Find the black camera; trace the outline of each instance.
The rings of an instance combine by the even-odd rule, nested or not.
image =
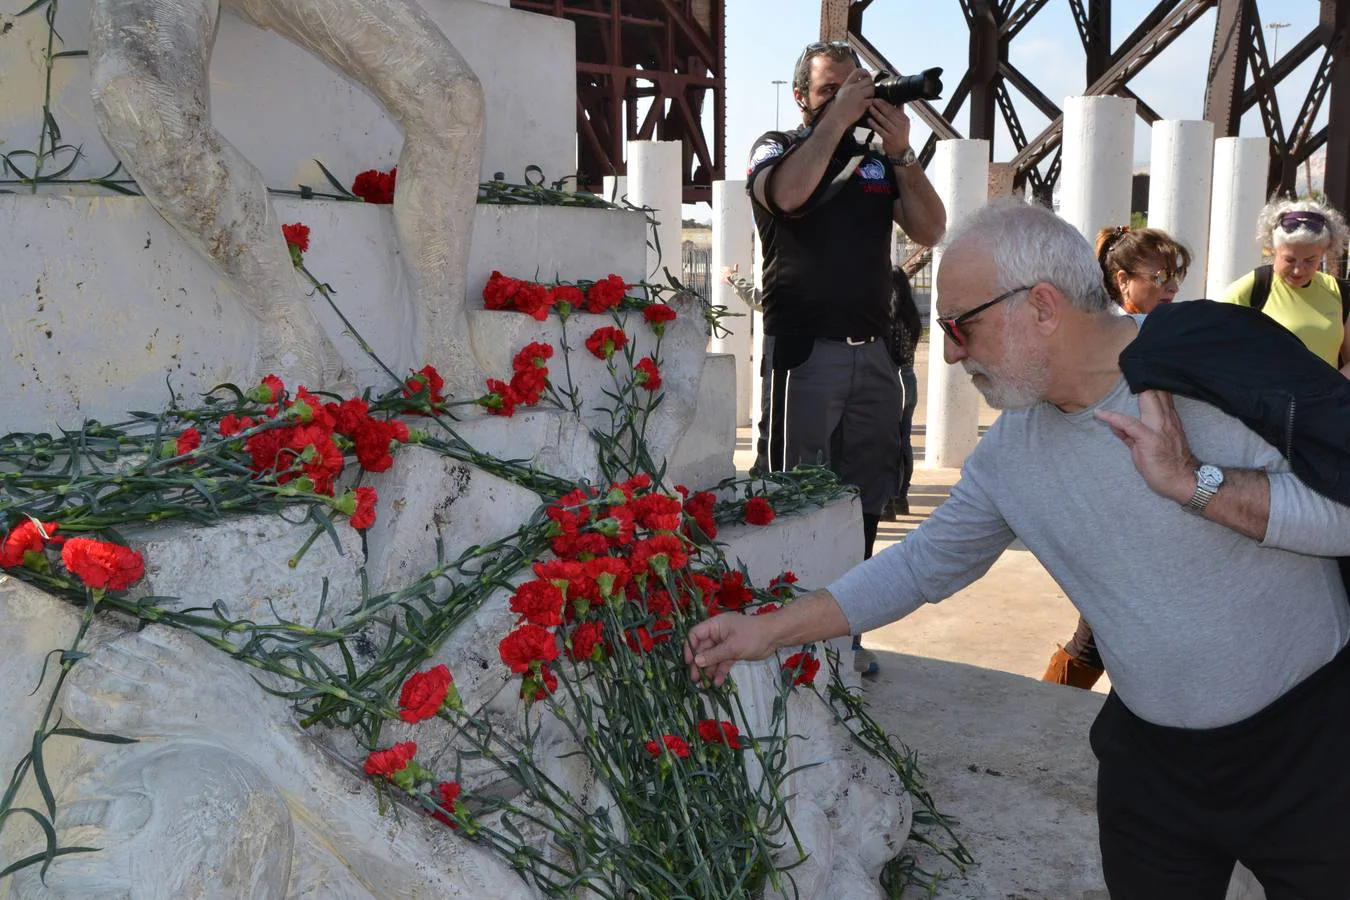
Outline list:
[[[884,71],[877,72],[875,76],[875,98],[895,106],[921,99],[928,100],[939,99],[943,88],[940,78],[943,71],[942,67],[934,67],[913,75],[896,76]],[[869,128],[867,112],[855,124],[854,128]]]
[[[895,76],[879,71],[875,77],[875,98],[897,106],[920,99],[929,100],[939,99],[943,88],[940,77],[944,69],[938,67],[924,70],[917,74],[905,76]]]

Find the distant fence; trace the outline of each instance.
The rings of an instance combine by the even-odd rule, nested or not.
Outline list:
[[[712,296],[711,249],[687,243],[682,250],[682,270],[681,279],[685,286],[709,301]]]

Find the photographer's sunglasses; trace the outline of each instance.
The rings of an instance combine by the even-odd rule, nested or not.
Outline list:
[[[936,321],[939,327],[954,344],[961,347],[965,347],[965,338],[961,330],[962,323],[967,321],[997,304],[1021,292],[1030,290],[1036,285],[1028,285],[1010,290],[963,313],[950,317],[938,317]]]
[[[795,73],[808,57],[826,50],[834,49],[847,50],[856,66],[862,66],[857,53],[847,41],[818,41],[807,45],[802,51],[794,68]]]

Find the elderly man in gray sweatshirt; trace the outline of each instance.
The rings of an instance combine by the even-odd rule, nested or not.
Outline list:
[[[1015,539],[1033,551],[1094,629],[1113,688],[1089,735],[1099,762],[1098,809],[1104,875],[1113,898],[1223,898],[1236,860],[1251,868],[1271,899],[1340,900],[1350,895],[1350,625],[1350,605],[1333,556],[1350,555],[1350,509],[1316,494],[1291,474],[1284,457],[1241,422],[1202,402],[1151,391],[1131,394],[1116,359],[1138,333],[1139,319],[1113,314],[1092,249],[1077,231],[1045,209],[1006,201],[985,208],[952,233],[937,279],[945,360],[963,366],[988,403],[1005,411],[973,452],[948,500],[910,537],[777,613],[754,617],[722,615],[695,626],[685,652],[693,676],[723,681],[736,660],[765,658],[779,648],[873,629],[949,596],[981,577]]]

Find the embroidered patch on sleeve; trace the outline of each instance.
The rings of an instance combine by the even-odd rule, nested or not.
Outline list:
[[[784,154],[784,148],[776,142],[769,141],[757,146],[750,157],[747,174],[752,174],[768,162]]]

